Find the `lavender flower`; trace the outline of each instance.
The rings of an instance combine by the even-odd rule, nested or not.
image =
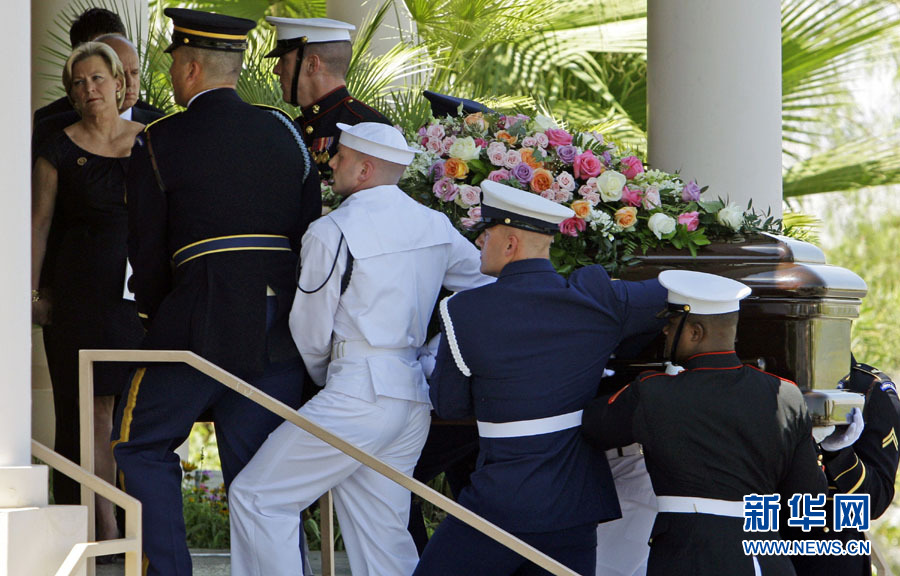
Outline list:
[[[528,184],[532,179],[534,172],[532,168],[525,162],[521,162],[512,169],[512,174],[518,181],[524,185]]]
[[[559,158],[564,164],[571,165],[573,162],[577,154],[577,150],[574,146],[570,145],[565,145],[557,147],[556,151]]]

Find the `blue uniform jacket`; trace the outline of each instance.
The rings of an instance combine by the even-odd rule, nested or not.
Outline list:
[[[656,280],[641,282],[611,281],[603,267],[593,266],[575,271],[568,280],[556,273],[548,259],[515,261],[505,266],[496,283],[453,295],[446,303],[447,315],[429,392],[437,415],[447,419],[470,418],[488,422],[509,422],[550,417],[581,410],[595,397],[607,360],[623,340],[636,335],[657,333],[662,324],[654,315],[665,306],[666,292]],[[481,438],[479,459],[470,485],[459,494],[460,503],[491,521],[513,532],[546,532],[620,517],[620,511],[610,470],[603,453],[593,449],[583,440],[578,426],[567,430],[517,438]],[[454,340],[459,354],[451,352],[450,341]]]
[[[189,349],[244,379],[260,376],[268,362],[279,362],[300,356],[291,338],[287,320],[295,292],[294,277],[300,241],[309,223],[322,214],[318,177],[289,118],[279,111],[258,108],[242,101],[234,90],[222,88],[199,94],[186,110],[149,124],[135,143],[126,181],[127,202],[129,213],[129,255],[134,271],[132,283],[138,310],[148,330],[144,343],[146,349]],[[219,250],[175,267],[172,257],[179,249],[206,239],[242,235],[286,236],[291,250]],[[277,310],[271,327],[267,327],[267,286],[277,294]]]

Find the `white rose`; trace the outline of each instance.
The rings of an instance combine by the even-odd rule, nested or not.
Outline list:
[[[648,227],[658,239],[662,239],[662,236],[672,233],[675,229],[676,225],[675,219],[663,213],[656,213],[651,216],[648,222]]]
[[[463,137],[455,140],[449,149],[448,153],[452,157],[467,161],[478,158],[480,150],[476,145],[474,139],[471,137]]]
[[[744,212],[739,206],[733,203],[730,203],[720,210],[717,215],[717,221],[722,225],[730,227],[732,230],[737,231],[741,228],[744,220]]]
[[[538,114],[534,119],[535,124],[543,131],[545,131],[548,129],[558,129],[559,127],[555,120],[542,114]]]
[[[622,174],[613,170],[607,170],[597,178],[596,183],[598,190],[603,201],[608,202],[617,201],[621,199],[622,194],[622,190],[627,181],[626,177]]]

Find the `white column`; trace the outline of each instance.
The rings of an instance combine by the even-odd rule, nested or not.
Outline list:
[[[30,466],[30,353],[31,335],[30,312],[30,144],[30,65],[30,9],[27,1],[17,1],[19,5],[7,10],[0,22],[0,54],[0,77],[4,78],[4,104],[0,109],[4,128],[1,135],[0,172],[3,176],[4,206],[0,213],[0,227],[4,232],[4,240],[0,245],[0,268],[4,273],[4,280],[0,284],[0,363],[3,369],[0,378],[0,467]],[[0,506],[3,506],[3,495],[0,489]]]
[[[727,197],[744,207],[752,197],[754,207],[781,215],[782,202],[781,149],[781,53],[780,0],[648,0],[648,103],[649,159],[651,166],[668,171],[681,171],[682,175],[709,187],[705,198]]]
[[[403,2],[394,2],[392,7],[388,11],[376,33],[371,44],[371,53],[378,55],[384,54],[400,42],[401,36],[405,41],[410,41],[414,38],[415,26]],[[358,30],[364,22],[381,5],[377,3],[372,3],[362,7],[360,0],[327,0],[327,17],[353,24]]]

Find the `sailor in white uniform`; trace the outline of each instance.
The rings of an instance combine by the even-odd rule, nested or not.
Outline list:
[[[429,430],[431,408],[426,380],[416,352],[425,342],[427,325],[442,286],[457,292],[494,281],[480,273],[479,251],[455,229],[445,215],[418,204],[395,185],[415,154],[397,129],[377,122],[353,125],[337,124],[342,131],[338,153],[329,162],[334,171],[334,191],[346,198],[339,208],[311,224],[303,238],[301,252],[302,269],[290,320],[291,332],[311,377],[323,389],[299,410],[304,416],[405,473],[411,475]],[[410,503],[409,491],[289,423],[284,423],[272,434],[230,487],[233,576],[300,575],[302,563],[298,545],[300,512],[331,488],[336,508],[353,575],[411,575],[419,558],[407,528]]]

